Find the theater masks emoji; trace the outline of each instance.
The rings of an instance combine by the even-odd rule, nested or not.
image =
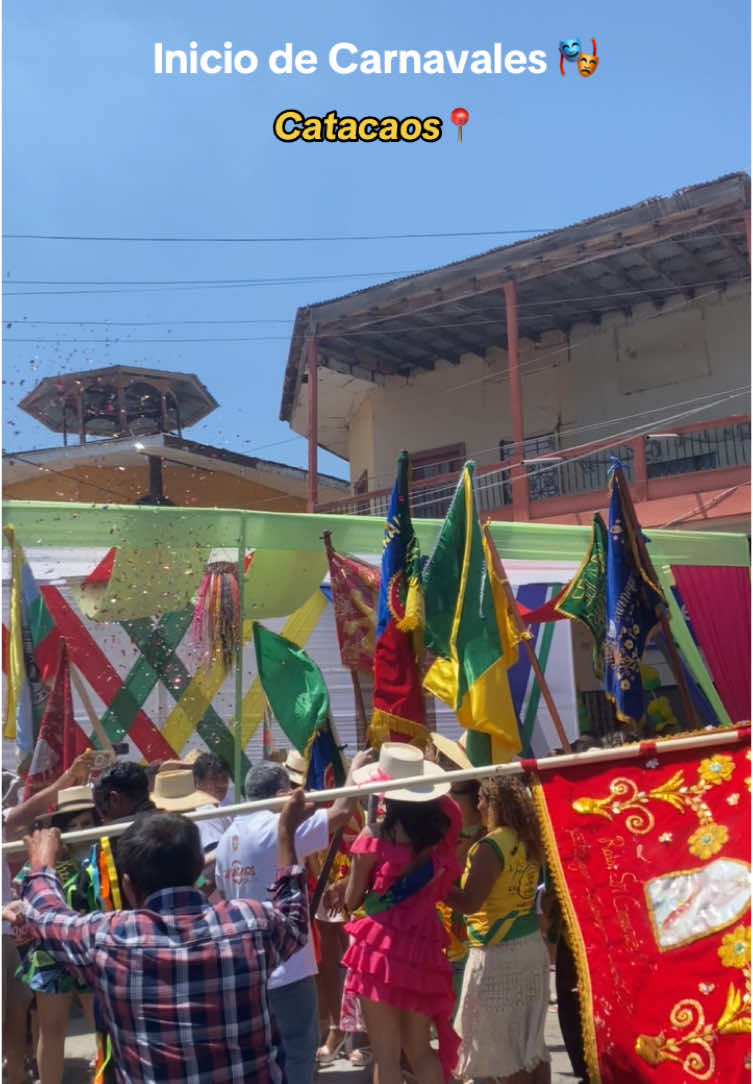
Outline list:
[[[599,59],[597,55],[596,42],[592,39],[593,50],[592,54],[581,53],[577,59],[577,67],[580,75],[587,78],[594,74],[599,64]]]
[[[576,62],[581,52],[581,45],[580,40],[576,38],[561,40],[559,44],[561,74],[564,76],[564,61],[572,62]]]

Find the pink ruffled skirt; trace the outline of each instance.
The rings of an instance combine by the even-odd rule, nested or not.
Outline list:
[[[352,940],[341,962],[348,969],[344,991],[374,1002],[389,1004],[400,1010],[416,1012],[430,1018],[435,1026],[439,1042],[439,1057],[447,1080],[450,1076],[457,1060],[459,1038],[450,1024],[454,1008],[451,966],[444,953],[447,937],[436,910],[423,908],[419,911],[398,906],[378,916],[355,919],[345,926]]]

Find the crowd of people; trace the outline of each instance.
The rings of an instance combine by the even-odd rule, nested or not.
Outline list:
[[[544,937],[540,902],[545,863],[530,793],[520,778],[503,777],[458,782],[445,779],[445,771],[471,766],[460,744],[435,734],[426,753],[406,743],[384,743],[378,753],[358,752],[349,767],[348,785],[422,777],[426,781],[388,790],[378,801],[339,798],[327,806],[304,803],[301,757],[292,753],[285,764],[266,760],[249,769],[243,791],[248,801],[285,797],[281,813],[263,809],[232,819],[222,815],[231,777],[222,759],[208,753],[151,767],[117,760],[89,786],[94,754],[84,753],[51,787],[3,811],[4,841],[26,837],[28,858],[11,882],[4,860],[4,1070],[8,1084],[27,1083],[29,1062],[41,1084],[61,1084],[65,1035],[73,998],[78,999],[98,1038],[91,1069],[96,1084],[157,1084],[180,1080],[190,1084],[247,1080],[311,1084],[318,1070],[346,1052],[355,1066],[373,1064],[376,1084],[397,1084],[407,1078],[426,1084],[489,1079],[505,1084],[545,1084],[551,1077],[544,1035],[553,951]],[[99,840],[64,844],[60,833],[101,824]],[[124,833],[107,836],[107,824],[131,821]],[[183,814],[195,810],[217,813],[194,822]]]

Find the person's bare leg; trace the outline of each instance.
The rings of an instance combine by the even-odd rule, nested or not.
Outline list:
[[[37,992],[37,1009],[39,1025],[39,1038],[37,1050],[37,1063],[41,1084],[61,1084],[64,1064],[64,1048],[72,997],[72,993],[64,994],[46,994]]]
[[[551,1084],[551,1063],[548,1061],[541,1061],[536,1067],[532,1075],[532,1080],[533,1084]]]
[[[389,1005],[375,1002],[362,998],[361,1004],[365,1022],[374,1058],[374,1084],[402,1084],[403,1076],[400,1063],[401,1059],[401,1044],[400,1011]]]
[[[444,1084],[444,1074],[438,1056],[430,1045],[430,1018],[418,1013],[405,1011],[400,1014],[401,1042],[412,1068],[413,1073],[420,1084]]]
[[[3,1051],[8,1084],[26,1084],[28,1079],[24,1066],[26,1041],[27,1016],[29,1005],[28,997],[18,996],[17,992],[12,988],[8,991],[3,1022]]]
[[[320,1016],[325,1022],[328,1030],[323,1044],[317,1052],[317,1061],[329,1057],[342,1045],[344,1035],[339,1026],[339,1020],[342,991],[342,971],[340,963],[346,947],[346,940],[341,923],[317,921],[321,942],[321,962],[319,967],[318,982]]]

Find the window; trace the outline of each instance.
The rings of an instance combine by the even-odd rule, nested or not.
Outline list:
[[[411,454],[410,461],[412,472],[412,481],[416,481],[445,476],[457,476],[462,469],[465,461],[466,451],[465,442],[459,443]]]

